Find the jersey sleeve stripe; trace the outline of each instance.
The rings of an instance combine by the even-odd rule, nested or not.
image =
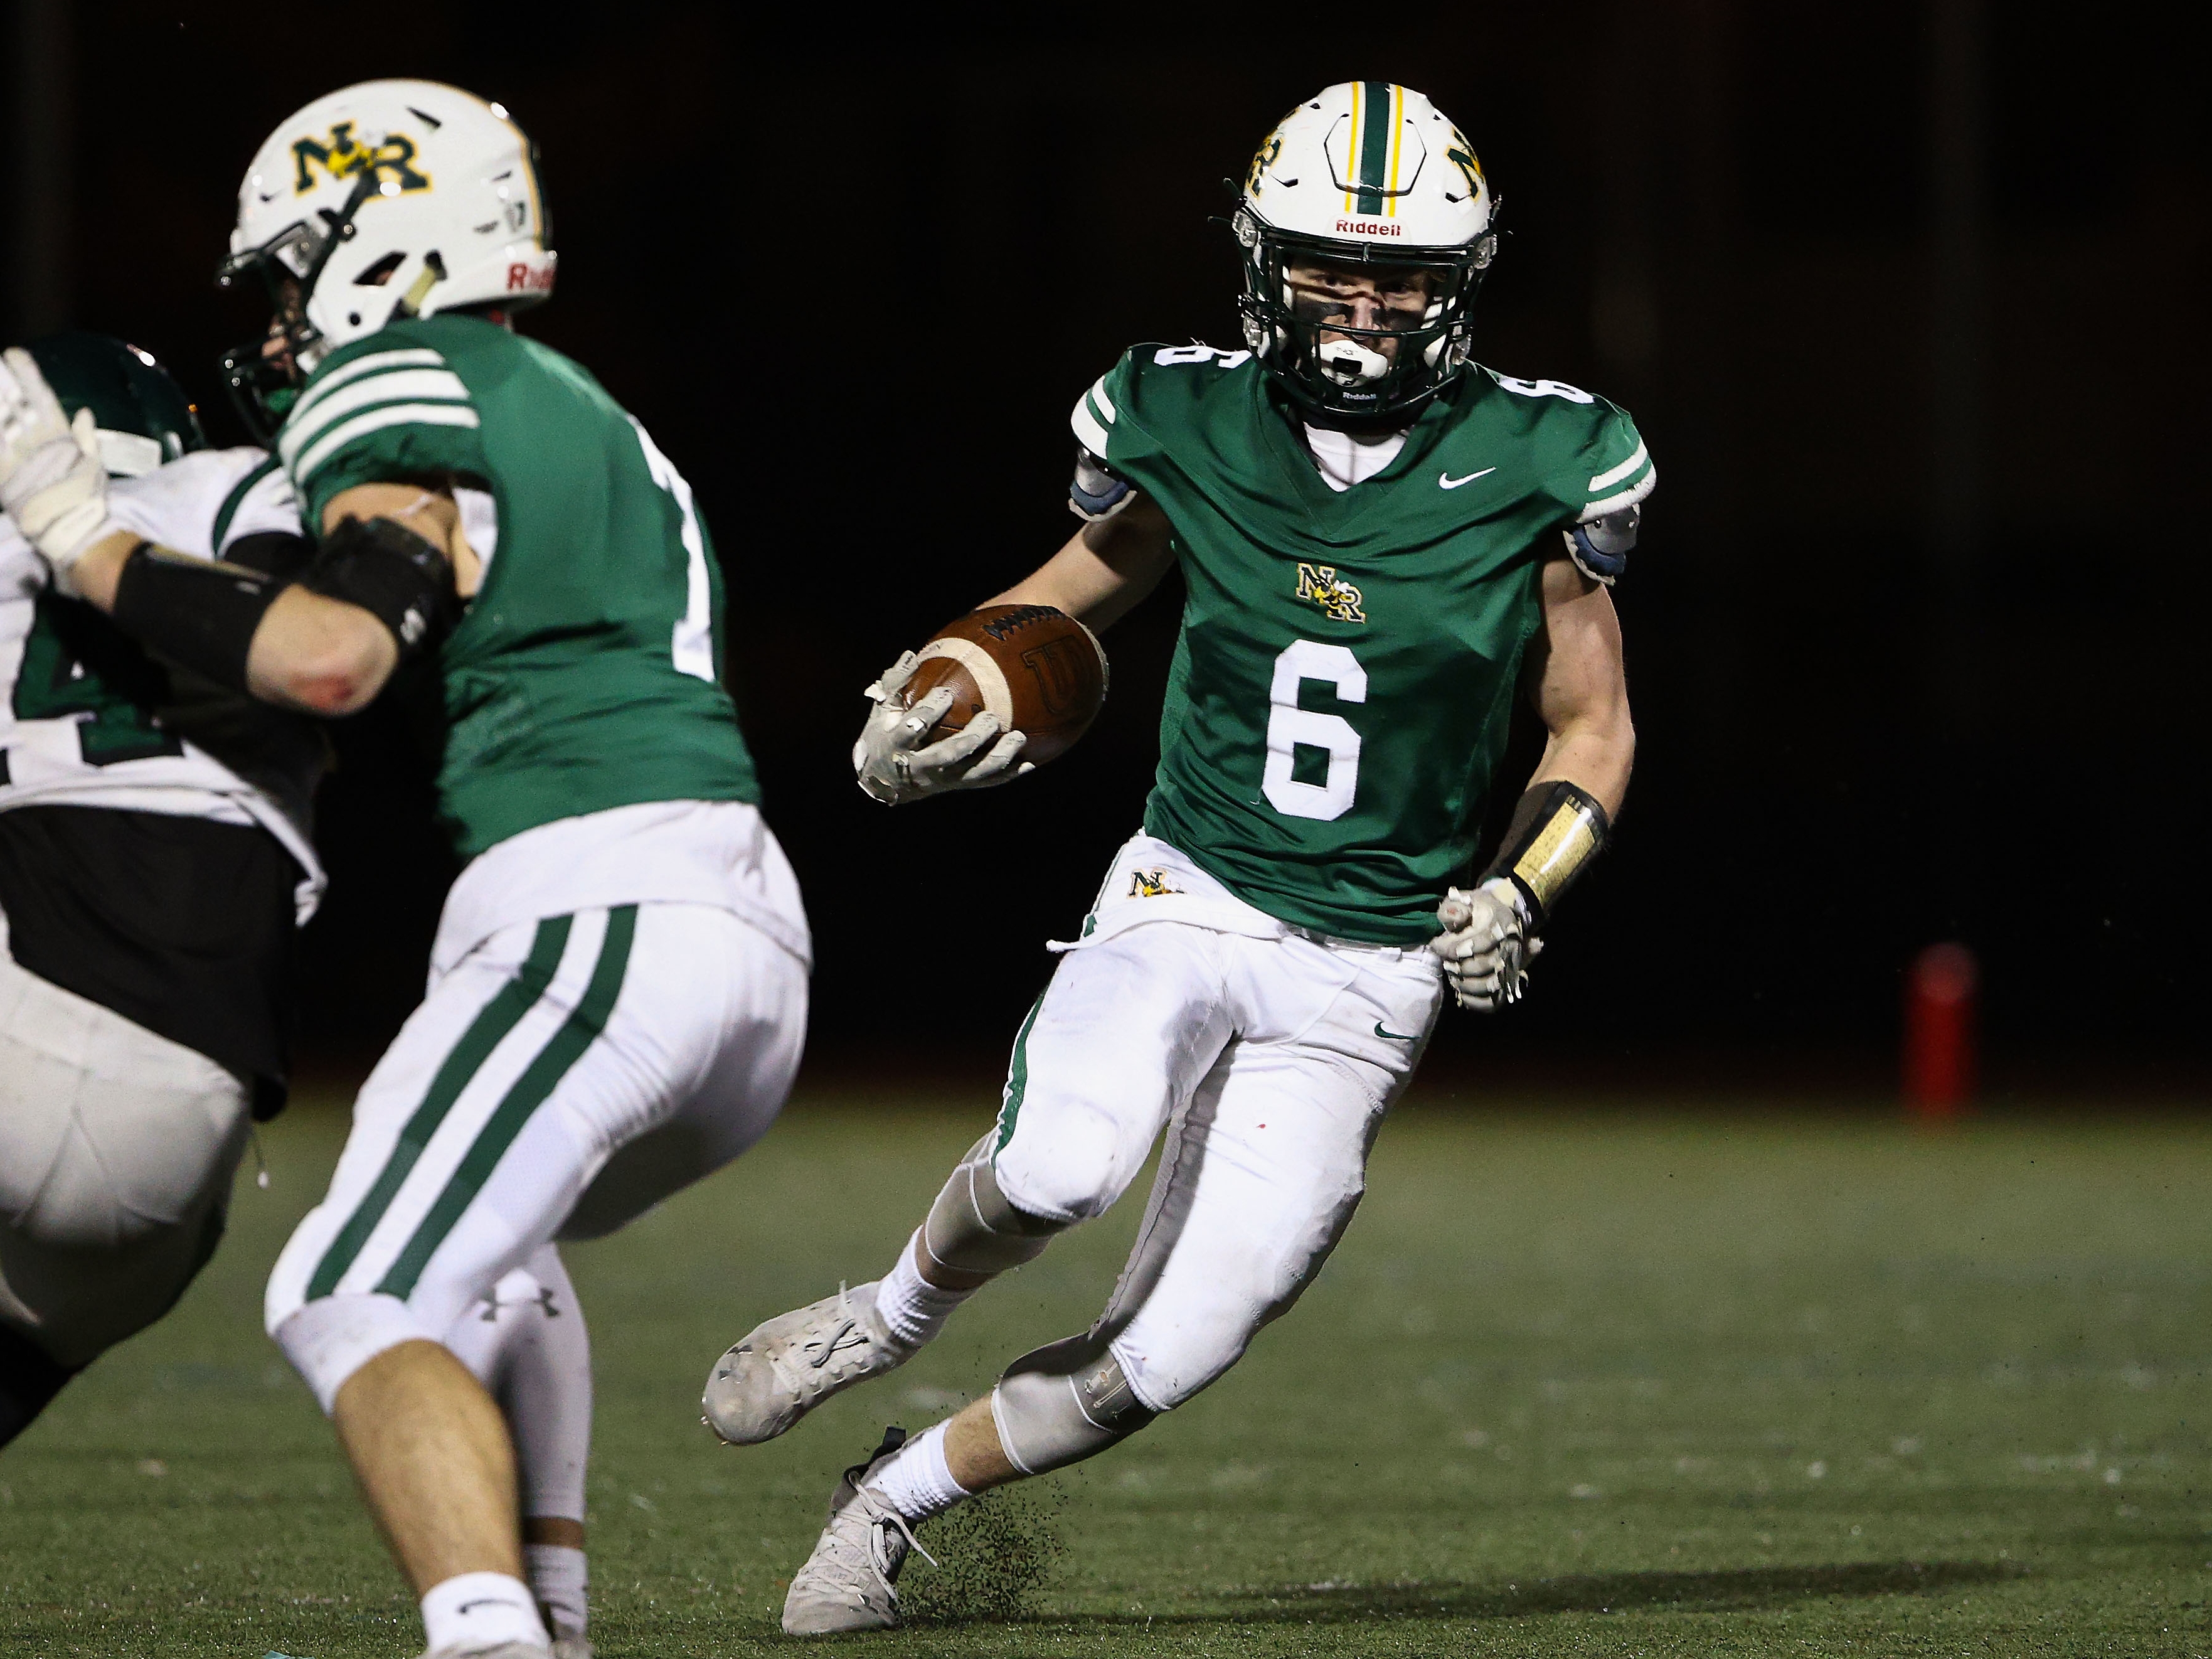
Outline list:
[[[1097,412],[1107,424],[1111,425],[1118,417],[1118,412],[1107,391],[1105,379],[1102,376],[1090,390],[1088,395]]]
[[[289,417],[295,422],[336,389],[368,374],[381,374],[397,369],[446,367],[442,354],[428,348],[414,348],[371,353],[330,371],[306,391]]]
[[[1074,406],[1071,416],[1071,426],[1079,441],[1095,455],[1103,459],[1107,458],[1110,443],[1110,433],[1092,411],[1087,397]]]
[[[1648,459],[1648,447],[1640,442],[1632,454],[1616,466],[1590,478],[1589,488],[1593,491],[1602,490],[1632,476],[1644,465]]]
[[[323,434],[346,417],[374,405],[398,402],[452,402],[465,404],[469,402],[467,389],[458,375],[446,368],[409,368],[363,378],[322,401],[303,417],[296,416],[289,422],[277,447],[288,466]]]
[[[290,470],[296,487],[304,497],[308,492],[308,483],[318,468],[343,447],[366,434],[394,425],[416,424],[477,428],[482,424],[476,410],[466,404],[410,403],[379,407],[353,417],[326,431]]]
[[[1648,470],[1638,482],[1626,489],[1612,495],[1590,501],[1578,515],[1578,522],[1587,522],[1624,509],[1642,501],[1650,493],[1656,483],[1656,472],[1654,467]]]
[[[268,456],[243,475],[221,503],[211,528],[210,544],[214,556],[218,558],[222,556],[229,528],[240,508],[253,489],[279,465],[276,457]]]

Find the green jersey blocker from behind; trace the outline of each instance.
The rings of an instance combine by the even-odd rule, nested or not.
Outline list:
[[[1656,473],[1630,416],[1604,398],[1552,380],[1521,380],[1474,366],[1427,403],[1389,466],[1347,490],[1334,491],[1318,472],[1291,412],[1251,353],[1194,346],[1136,346],[1076,404],[1071,423],[1082,445],[1153,501],[1167,516],[1188,593],[1161,725],[1161,760],[1144,824],[1247,902],[1283,921],[1354,940],[1410,947],[1434,935],[1438,898],[1470,860],[1506,736],[1523,649],[1540,623],[1539,570],[1560,548],[1550,532],[1629,507],[1650,490]]]
[[[465,859],[541,823],[620,806],[669,800],[758,801],[755,771],[720,679],[720,580],[710,541],[687,483],[644,431],[580,365],[543,345],[473,315],[447,315],[396,323],[328,356],[292,407],[277,446],[312,526],[334,495],[356,484],[416,478],[452,484],[464,504],[465,528],[486,567],[481,588],[441,653],[448,734],[439,779],[441,816]],[[471,490],[488,493],[493,514],[469,514]]]

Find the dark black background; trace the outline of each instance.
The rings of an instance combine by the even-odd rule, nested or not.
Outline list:
[[[1991,4],[1982,21],[1979,204],[1978,527],[1946,555],[1936,530],[1935,124],[1929,4],[1567,3],[1389,11],[1245,7],[1214,33],[1201,12],[1094,14],[1012,32],[948,24],[887,39],[831,9],[768,30],[721,8],[636,5],[570,15],[457,3],[374,9],[84,0],[73,16],[67,320],[123,334],[162,356],[234,441],[210,364],[261,319],[210,287],[246,160],[290,110],[348,80],[388,73],[451,80],[505,102],[539,143],[562,258],[560,295],[525,326],[591,367],[694,481],[726,565],[734,690],[817,928],[816,1062],[982,1061],[1000,1052],[1144,798],[1174,611],[1164,597],[1115,632],[1115,701],[1075,757],[1008,790],[890,813],[859,796],[846,762],[865,684],[896,651],[1032,566],[1064,539],[1068,404],[1133,340],[1236,342],[1221,180],[1293,100],[1335,79],[1392,77],[1426,90],[1476,143],[1511,233],[1481,300],[1478,356],[1505,372],[1592,386],[1635,411],[1662,476],[1620,590],[1642,750],[1618,845],[1559,921],[1532,1001],[1503,1021],[1450,1020],[1436,1062],[1464,1076],[1610,1077],[1694,1091],[1745,1076],[1822,1089],[1881,1082],[1896,1040],[1900,969],[1923,944],[1958,937],[1982,955],[1991,1076],[2002,1090],[2203,1089],[2205,670],[2208,138],[2201,38],[2142,32],[2119,9]],[[404,734],[374,714],[350,724],[321,805],[334,889],[310,935],[302,994],[311,1057],[344,1066],[373,1051],[413,1002],[447,868]]]

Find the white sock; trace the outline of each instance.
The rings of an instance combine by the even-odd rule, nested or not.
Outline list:
[[[944,1449],[949,1419],[910,1441],[884,1465],[867,1484],[909,1522],[918,1523],[948,1510],[971,1494],[952,1477]]]
[[[564,1546],[526,1542],[524,1547],[526,1571],[532,1591],[549,1615],[556,1634],[582,1636],[586,1632],[588,1614],[586,1594],[587,1580],[586,1556],[583,1549]]]
[[[907,1347],[919,1347],[937,1336],[951,1313],[975,1292],[971,1290],[947,1290],[931,1284],[922,1277],[916,1264],[921,1236],[918,1231],[901,1254],[895,1267],[877,1285],[876,1309],[893,1338]]]
[[[462,1574],[439,1583],[421,1599],[428,1650],[489,1648],[506,1641],[550,1648],[529,1587],[510,1576],[491,1572]]]

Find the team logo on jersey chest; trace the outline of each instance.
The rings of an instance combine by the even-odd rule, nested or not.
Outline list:
[[[1300,562],[1297,566],[1297,599],[1316,605],[1326,616],[1335,621],[1365,623],[1361,588],[1340,579],[1334,567]]]
[[[295,193],[305,193],[314,187],[313,169],[319,168],[332,180],[373,170],[403,192],[430,189],[431,180],[412,166],[419,151],[414,140],[401,133],[385,134],[374,144],[363,143],[355,136],[355,122],[344,121],[333,124],[326,139],[301,138],[290,147],[295,167]]]

